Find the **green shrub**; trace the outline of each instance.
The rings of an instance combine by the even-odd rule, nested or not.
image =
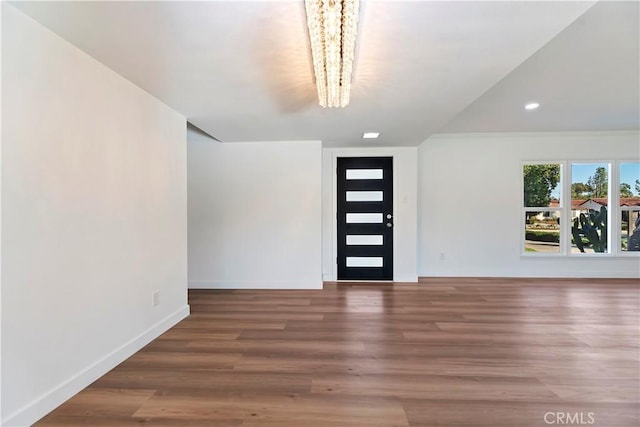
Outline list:
[[[526,231],[525,239],[531,241],[547,242],[554,243],[559,243],[559,233],[553,233],[537,231]]]

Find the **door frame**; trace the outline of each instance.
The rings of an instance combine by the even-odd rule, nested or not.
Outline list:
[[[331,275],[333,281],[348,282],[353,282],[353,280],[337,280],[337,259],[338,255],[337,242],[337,158],[374,157],[392,157],[393,195],[393,210],[392,214],[394,219],[393,236],[393,260],[394,264],[393,273],[393,281],[397,275],[395,266],[397,254],[397,227],[402,226],[397,216],[398,210],[398,183],[396,153],[390,150],[357,150],[345,152],[331,152],[331,180],[332,184],[331,189],[331,208],[332,220],[331,224],[332,254],[332,266]],[[391,281],[376,280],[376,283],[388,283]]]

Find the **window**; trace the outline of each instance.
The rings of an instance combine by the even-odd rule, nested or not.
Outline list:
[[[523,202],[524,234],[524,252],[531,253],[560,253],[560,245],[561,239],[560,222],[562,217],[561,186],[562,165],[558,163],[550,163],[546,164],[523,164],[523,192],[524,198]]]
[[[619,197],[620,219],[620,250],[623,252],[640,252],[640,163],[622,162],[619,166]]]
[[[523,205],[521,225],[523,255],[540,255],[581,257],[623,256],[640,256],[640,161],[610,161],[574,162],[568,161],[546,162],[524,162],[523,167]]]
[[[610,205],[609,188],[609,163],[571,163],[571,253],[609,253],[608,238],[608,214],[607,210]]]

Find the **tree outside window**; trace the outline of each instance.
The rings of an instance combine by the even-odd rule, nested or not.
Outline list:
[[[560,253],[560,231],[561,203],[560,192],[561,164],[528,164],[523,166],[523,190],[524,198],[523,202],[524,212],[524,251],[528,253]]]

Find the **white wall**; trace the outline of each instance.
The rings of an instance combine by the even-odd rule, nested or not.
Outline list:
[[[536,258],[521,256],[521,219],[522,209],[521,174],[523,161],[538,160],[611,160],[620,159],[637,160],[640,156],[640,140],[637,132],[611,132],[603,133],[440,135],[429,138],[419,148],[419,276],[594,277],[640,277],[640,262],[638,258],[590,257]]]
[[[2,338],[2,392],[3,426],[29,425],[188,314],[186,295],[187,268],[186,251],[186,130],[185,118],[4,2],[2,3]],[[160,291],[160,305],[152,307],[153,291]]]
[[[336,161],[337,157],[372,156],[393,156],[394,180],[394,281],[403,282],[417,282],[417,148],[413,147],[385,148],[376,148],[323,148],[323,279],[329,281],[336,280],[337,274],[336,258],[337,254],[336,229]]]
[[[321,142],[286,142],[220,143],[189,132],[188,154],[189,228],[189,287],[194,288],[321,288]]]
[[[0,102],[0,310],[2,306],[2,265],[1,261],[2,257],[2,237],[2,208],[1,204],[2,196],[1,198],[2,190],[2,154],[1,156],[2,148],[2,136],[1,138],[2,130],[2,108]],[[0,311],[0,385],[3,383],[2,376],[2,316]],[[3,418],[2,405],[2,387],[0,386],[0,426],[2,423]],[[0,6],[0,36],[2,32],[2,17],[4,8]],[[0,83],[2,80],[2,55],[0,55]],[[0,99],[2,99],[2,90],[0,84]]]

